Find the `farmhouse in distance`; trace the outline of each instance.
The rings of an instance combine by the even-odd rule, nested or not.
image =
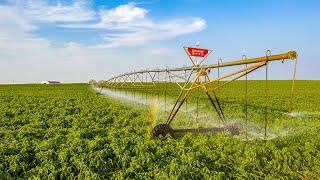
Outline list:
[[[62,83],[58,81],[54,81],[48,80],[50,81],[42,81],[41,84],[60,84]]]

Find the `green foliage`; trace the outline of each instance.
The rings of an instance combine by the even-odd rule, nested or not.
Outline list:
[[[244,141],[226,134],[209,134],[197,135],[187,134],[176,139],[159,140],[150,138],[148,116],[144,109],[138,106],[134,107],[94,93],[90,86],[82,84],[68,85],[0,85],[0,179],[18,178],[45,179],[164,179],[308,179],[317,179],[320,175],[320,127],[316,122],[318,118],[309,119],[302,122],[307,126],[304,131],[300,131],[289,136],[274,139],[266,142],[261,140]],[[297,90],[306,93],[304,99],[296,105],[305,111],[316,112],[320,109],[314,106],[319,105],[320,95],[310,88]],[[228,92],[230,96],[223,95],[224,100],[239,101],[235,93]],[[303,98],[299,94],[298,99]],[[315,81],[316,85],[320,83]]]

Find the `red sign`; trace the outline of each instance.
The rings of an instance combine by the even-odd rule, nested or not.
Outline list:
[[[204,57],[208,54],[209,50],[208,49],[204,49],[198,48],[188,47],[187,50],[190,56],[203,57]]]

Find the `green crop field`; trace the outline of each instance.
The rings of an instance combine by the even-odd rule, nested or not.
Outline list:
[[[264,122],[264,81],[249,81],[248,96],[248,126],[249,138],[245,138],[243,131],[239,136],[234,137],[227,133],[192,134],[188,133],[175,138],[159,139],[152,139],[150,132],[151,128],[156,124],[164,122],[175,98],[179,92],[177,86],[173,84],[163,84],[156,89],[139,89],[103,90],[101,94],[109,95],[98,95],[90,85],[84,84],[49,85],[0,85],[0,179],[7,179],[116,179],[319,179],[320,172],[320,81],[297,81],[294,102],[294,110],[292,114],[287,113],[290,97],[290,81],[269,81],[268,129],[268,140],[264,140],[260,136]],[[209,126],[213,126],[219,123],[204,95],[199,92],[188,98],[188,107],[183,106],[172,126],[175,128]],[[226,121],[244,123],[244,82],[238,81],[222,89],[217,92],[226,116]],[[195,117],[195,108],[198,102],[200,118]],[[143,105],[144,100],[150,102]]]

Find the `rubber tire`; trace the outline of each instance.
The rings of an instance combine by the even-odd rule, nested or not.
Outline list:
[[[164,139],[166,136],[167,135],[169,135],[174,138],[174,132],[173,130],[169,125],[165,124],[159,124],[153,128],[152,132],[152,136],[155,138],[161,137],[161,135]]]
[[[240,131],[239,127],[235,126],[231,126],[226,128],[229,133],[234,136],[236,136],[240,135]]]

